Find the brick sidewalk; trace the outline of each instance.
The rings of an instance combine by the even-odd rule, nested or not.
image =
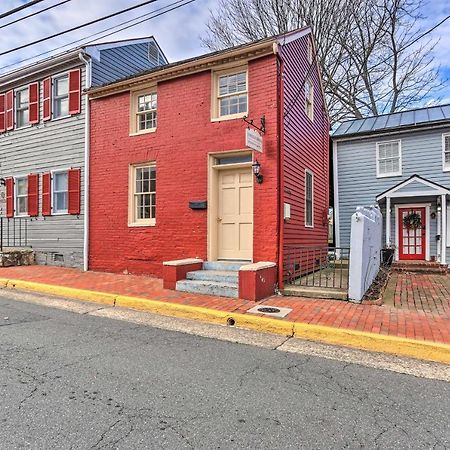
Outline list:
[[[395,279],[396,299],[400,293],[400,303],[380,306],[368,305],[360,305],[339,301],[274,296],[257,303],[249,301],[183,293],[163,289],[162,280],[150,277],[93,272],[83,272],[79,270],[44,266],[30,266],[26,267],[0,268],[0,278],[17,279],[82,289],[147,298],[155,300],[210,308],[223,311],[245,313],[256,304],[262,304],[292,308],[292,312],[283,320],[348,329],[450,344],[450,317],[448,305],[448,290],[439,297],[447,300],[447,305],[418,311],[416,303],[407,302],[407,308],[401,308],[404,286],[410,286],[408,291],[420,293],[419,298],[423,297],[423,292],[435,292],[437,288],[435,280],[427,275],[394,274],[391,281]],[[433,294],[425,294],[425,298],[433,298]]]

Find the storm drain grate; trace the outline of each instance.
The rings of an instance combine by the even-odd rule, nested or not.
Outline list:
[[[259,312],[266,313],[280,313],[280,309],[279,308],[271,307],[259,307],[258,310]]]
[[[249,313],[260,314],[281,318],[286,317],[293,310],[290,308],[277,307],[270,305],[259,305],[249,309],[247,312]]]

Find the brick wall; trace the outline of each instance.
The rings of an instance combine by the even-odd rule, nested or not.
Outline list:
[[[91,101],[90,258],[90,269],[98,270],[162,275],[162,261],[192,257],[207,259],[207,210],[191,210],[188,206],[189,200],[207,200],[207,186],[208,153],[245,149],[245,123],[240,119],[218,122],[211,122],[211,73],[206,71],[158,84],[158,128],[156,132],[138,136],[129,136],[129,116],[130,94],[125,93]],[[277,261],[277,81],[276,60],[273,55],[249,62],[249,116],[259,123],[259,118],[265,113],[267,133],[264,138],[264,155],[257,155],[265,183],[254,185],[254,261]],[[128,165],[148,161],[157,161],[157,192],[156,227],[128,227]]]

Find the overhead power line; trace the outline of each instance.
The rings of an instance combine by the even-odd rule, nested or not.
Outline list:
[[[141,24],[152,19],[163,15],[167,13],[180,8],[188,4],[197,1],[195,0],[177,0],[177,1],[155,10],[140,17],[129,20],[95,33],[55,48],[21,60],[8,65],[2,65],[1,68],[4,69],[12,67],[25,62],[33,60],[42,56],[44,56],[67,47],[70,47],[82,42],[85,45],[91,44],[101,39]],[[123,25],[129,24],[138,20],[138,22],[108,33],[106,33]],[[85,42],[85,40],[95,37],[95,39]]]
[[[45,12],[52,9],[62,5],[71,1],[72,0],[65,0],[58,3],[45,8],[25,16],[21,17],[10,22],[2,25],[0,25],[0,29],[2,29],[12,25],[29,18]]]
[[[403,47],[398,50],[398,53],[402,52],[408,48],[412,46],[420,40],[431,33],[443,24],[450,19],[450,14],[443,19],[435,25],[423,33],[418,36],[409,43]],[[294,107],[300,98],[300,94],[303,88],[303,85],[296,93],[292,102],[286,107],[286,111],[284,115],[285,118],[288,117]],[[304,79],[304,84],[308,78],[311,73],[312,68],[318,63],[318,53],[316,50],[313,60],[309,66]],[[392,57],[391,55],[376,63],[377,67],[378,66],[388,61]]]
[[[35,5],[45,0],[33,0],[21,5],[13,9],[0,14],[0,19],[15,14],[15,13],[27,8]]]
[[[0,56],[2,56],[13,52],[19,50],[32,46],[45,41],[80,29],[100,22],[114,17],[155,2],[159,0],[148,0],[139,4],[102,17],[64,31],[59,32],[47,37],[42,38],[37,40],[14,48],[0,53]]]

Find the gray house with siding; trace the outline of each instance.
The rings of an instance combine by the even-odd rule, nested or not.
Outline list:
[[[0,215],[2,223],[2,245],[11,247],[25,245],[31,247],[39,264],[58,265],[88,268],[88,218],[89,168],[89,105],[83,92],[91,87],[98,86],[151,69],[162,64],[167,64],[167,60],[154,38],[149,38],[112,42],[78,48],[5,74],[0,75]]]
[[[333,133],[334,195],[336,247],[349,247],[350,241],[351,217],[357,206],[379,205],[384,218],[383,240],[386,247],[395,249],[395,260],[434,260],[447,265],[450,261],[450,104],[344,122]]]

